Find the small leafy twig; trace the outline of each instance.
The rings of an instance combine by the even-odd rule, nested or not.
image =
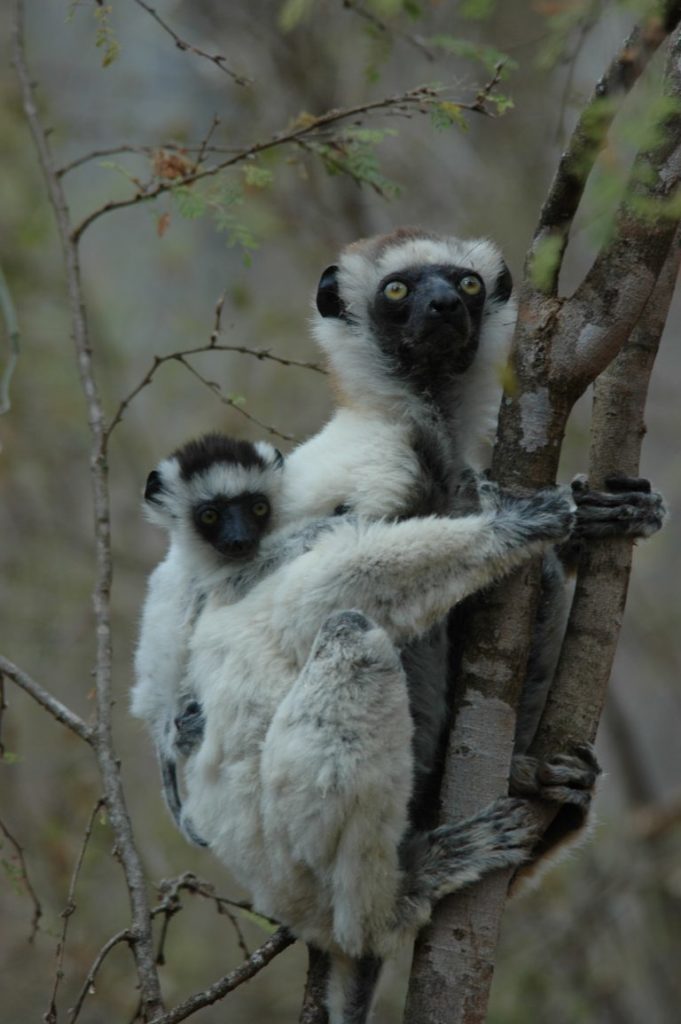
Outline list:
[[[82,719],[50,694],[24,671],[4,657],[0,655],[0,674],[10,679],[34,699],[58,721],[70,729],[88,743],[93,744],[94,732]]]
[[[202,164],[211,139],[218,126],[220,125],[220,119],[215,113],[205,137],[200,144],[196,160],[196,165],[199,166]]]
[[[69,921],[76,909],[75,898],[75,891],[96,816],[105,801],[99,797],[90,815],[88,820],[72,875],[68,891],[66,905],[61,914],[63,921],[61,933],[56,949],[57,964],[50,1004],[44,1018],[46,1024],[57,1024],[57,1014],[56,999],[59,986],[64,976],[63,965]]]
[[[14,848],[17,859],[19,863],[20,879],[24,886],[33,904],[33,911],[30,932],[28,938],[29,943],[33,943],[39,927],[39,923],[43,913],[40,901],[30,880],[23,850],[19,843],[0,818],[0,829],[6,838]]]
[[[206,59],[212,63],[232,79],[237,85],[246,86],[252,84],[251,79],[232,70],[227,64],[224,56],[217,54],[210,54],[196,46],[185,41],[161,18],[157,11],[143,0],[133,0],[136,4],[147,12],[172,38],[177,48],[182,51],[189,52]]]
[[[406,91],[400,94],[342,109],[332,109],[318,116],[304,114],[298,117],[290,129],[277,133],[268,140],[257,142],[227,159],[207,168],[198,169],[180,178],[158,181],[126,199],[108,201],[84,217],[71,233],[71,240],[76,243],[88,227],[105,214],[152,200],[169,191],[216,175],[261,153],[298,141],[334,124],[381,110],[404,113],[413,108],[424,112],[436,105],[440,100],[442,91],[439,87],[424,85]],[[491,115],[489,111],[482,109],[478,99],[470,102],[456,101],[455,106],[462,110]]]
[[[206,989],[190,997],[173,1009],[153,1018],[151,1024],[177,1024],[204,1007],[213,1004],[260,972],[278,955],[295,942],[294,937],[284,928],[280,928],[260,946],[237,968]]]
[[[20,335],[17,317],[9,287],[1,267],[0,268],[0,305],[7,332],[9,350],[5,367],[0,378],[0,415],[9,411],[11,407],[10,390],[11,381],[18,361],[20,348]]]
[[[110,952],[121,942],[132,943],[132,933],[127,929],[123,929],[110,938],[104,945],[93,962],[88,973],[74,1005],[69,1011],[71,1024],[75,1024],[88,994],[90,994],[96,977],[104,961]]]

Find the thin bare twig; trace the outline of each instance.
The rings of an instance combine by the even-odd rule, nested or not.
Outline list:
[[[57,721],[66,726],[88,743],[92,744],[94,739],[94,732],[82,719],[49,693],[26,673],[13,663],[4,657],[0,655],[0,674],[10,679],[50,713]]]
[[[67,934],[70,918],[76,909],[75,896],[75,891],[96,816],[105,802],[101,797],[96,803],[89,817],[71,879],[68,891],[66,905],[60,916],[63,920],[62,928],[56,951],[57,964],[50,1004],[44,1018],[46,1024],[57,1024],[57,1012],[56,999],[59,986],[64,976],[63,966]]]
[[[0,415],[7,412],[11,409],[10,387],[13,375],[18,361],[20,349],[20,335],[17,317],[8,283],[0,266],[0,305],[7,332],[9,350],[6,363],[0,379]]]
[[[378,16],[356,0],[342,0],[343,7],[364,20],[380,33],[387,36],[392,36],[405,42],[418,50],[432,63],[436,58],[434,53],[420,36],[394,28],[382,20]]]
[[[163,29],[166,33],[170,35],[179,50],[192,53],[206,59],[212,63],[232,79],[237,85],[246,86],[252,84],[252,80],[243,75],[233,71],[227,64],[224,56],[217,54],[210,54],[196,46],[185,41],[161,18],[157,11],[143,0],[133,0],[136,4],[147,12]]]
[[[43,913],[41,904],[29,877],[26,861],[22,847],[6,826],[4,822],[0,818],[0,829],[15,850],[16,857],[19,863],[19,869],[20,873],[19,878],[26,890],[33,904],[33,911],[31,923],[31,927],[28,938],[29,943],[33,943],[39,927],[39,923]]]
[[[146,1019],[163,1009],[158,971],[154,963],[153,940],[145,876],[135,843],[120,776],[120,768],[113,741],[111,712],[112,702],[111,688],[112,656],[110,597],[112,574],[108,472],[104,416],[92,360],[92,349],[81,280],[77,237],[72,230],[70,212],[44,127],[37,110],[31,76],[27,65],[23,33],[23,0],[15,0],[12,30],[12,56],[19,83],[23,107],[35,145],[50,201],[54,211],[65,264],[73,338],[81,384],[86,406],[91,439],[90,464],[95,532],[95,583],[92,595],[96,627],[96,656],[95,669],[97,718],[93,738],[106,804],[131,902],[133,945],[143,1015]]]
[[[95,979],[104,961],[110,952],[121,942],[131,943],[132,935],[128,929],[123,929],[110,938],[104,945],[93,962],[73,1007],[69,1009],[71,1024],[75,1024],[88,994],[92,994]]]
[[[174,142],[161,142],[152,145],[144,144],[124,144],[93,150],[76,158],[56,169],[57,176],[62,177],[68,173],[94,160],[109,156],[114,156],[120,154],[139,154],[152,158],[163,150],[186,155],[203,153],[204,158],[207,153],[216,154],[238,154],[241,150],[237,147],[215,146],[209,145],[205,141],[189,144],[182,144]],[[199,163],[198,159],[194,162]]]
[[[275,436],[283,440],[292,442],[296,441],[295,436],[284,432],[262,421],[244,409],[238,400],[222,393],[218,384],[205,378],[195,367],[181,356],[176,359],[184,367],[209,390],[210,390],[221,403],[235,411],[250,422],[258,426],[272,436]]]
[[[268,360],[284,366],[300,367],[323,374],[327,373],[319,364],[277,356],[268,349],[253,349],[243,346],[218,345],[213,342],[220,325],[211,332],[209,344],[159,357],[155,356],[150,368],[138,385],[121,401],[106,431],[107,441],[115,428],[121,421],[128,407],[135,398],[152,380],[158,369],[164,364],[172,361],[181,363],[215,392],[218,386],[203,379],[186,360],[186,357],[208,352],[229,352],[248,355],[260,360]],[[231,400],[225,399],[226,403],[269,432],[286,440],[295,440],[291,436],[282,434],[252,417]],[[217,395],[223,400],[225,396]]]
[[[176,878],[162,881],[158,887],[159,892],[163,898],[161,904],[152,910],[152,916],[162,913],[167,913],[168,906],[174,914],[179,907],[178,895],[180,891],[184,890],[194,895],[198,895],[214,903],[217,913],[228,917],[236,933],[238,945],[246,958],[251,955],[246,943],[238,919],[231,908],[252,912],[251,904],[246,901],[238,901],[216,894],[214,886],[210,883],[200,879],[191,872],[185,872]],[[269,922],[276,927],[278,923],[272,920]]]
[[[191,872],[186,872],[176,878],[164,880],[158,886],[158,891],[162,898],[160,903],[152,909],[152,918],[161,914],[164,916],[157,952],[157,964],[162,965],[166,962],[164,952],[170,921],[182,908],[180,893],[186,891],[193,895],[198,895],[214,903],[218,914],[228,917],[235,931],[238,945],[246,959],[251,955],[245,942],[241,928],[235,914],[228,908],[233,907],[244,910],[250,910],[250,904],[218,896],[210,883],[200,880]],[[276,926],[278,922],[272,922]]]
[[[295,942],[293,937],[285,928],[281,928],[259,947],[237,968],[203,991],[192,996],[173,1009],[153,1018],[151,1024],[178,1024],[203,1007],[211,1005],[257,974],[278,955]]]
[[[196,165],[201,167],[210,142],[213,135],[220,123],[220,119],[215,113],[205,137],[200,144],[196,160]]]

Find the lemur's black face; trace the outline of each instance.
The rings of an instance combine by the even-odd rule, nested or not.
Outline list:
[[[482,314],[486,296],[484,283],[481,277],[471,270],[443,264],[406,268],[395,274],[388,275],[380,283],[368,311],[373,332],[382,351],[395,361],[398,372],[405,377],[431,381],[440,375],[460,374],[469,368],[476,356]]]
[[[234,497],[216,495],[209,501],[199,503],[192,510],[194,526],[201,537],[223,556],[232,560],[248,559],[254,555],[269,522],[271,512],[270,503],[264,494],[247,492]]]

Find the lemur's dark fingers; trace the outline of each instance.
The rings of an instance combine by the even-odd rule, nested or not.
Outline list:
[[[605,483],[608,490],[613,492],[628,491],[636,491],[644,493],[651,493],[652,488],[650,482],[647,478],[637,477],[633,477],[622,474],[614,473],[605,478]]]
[[[591,506],[616,509],[621,506],[631,505],[643,508],[656,508],[663,505],[662,496],[657,492],[624,491],[616,493],[589,490],[591,491],[579,492],[574,496],[578,509]]]
[[[596,504],[592,505],[579,501],[576,524],[572,536],[577,539],[581,538],[594,539],[610,537],[647,537],[657,532],[663,525],[666,513],[663,503],[659,500],[650,501],[647,495],[648,500],[644,502],[637,500],[634,504],[625,503],[603,507]]]
[[[605,488],[612,493],[628,492],[651,493],[652,489],[650,481],[646,478],[629,476],[621,473],[612,473],[605,478]],[[587,474],[577,474],[570,483],[573,491],[577,493],[590,491]]]
[[[584,790],[593,789],[596,781],[598,772],[580,758],[573,755],[567,754],[563,755],[557,755],[539,765],[537,771],[537,780],[542,790],[554,786],[560,786]]]
[[[597,775],[601,774],[602,770],[596,756],[594,746],[590,743],[585,742],[572,744],[570,750],[588,764]]]
[[[544,786],[538,795],[539,799],[565,806],[566,805],[577,808],[586,813],[591,805],[592,797],[592,792],[588,789],[579,789],[568,786]]]
[[[512,793],[565,804],[571,804],[582,807],[588,806],[600,769],[592,749],[589,744],[578,744],[570,748],[572,752],[560,753],[541,761],[527,755],[518,755],[513,758],[510,784]]]

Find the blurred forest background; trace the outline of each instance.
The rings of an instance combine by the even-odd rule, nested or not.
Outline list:
[[[405,223],[497,240],[517,278],[558,155],[577,113],[643,4],[582,1],[359,3],[330,0],[285,5],[276,0],[157,0],[156,9],[182,38],[225,60],[251,84],[237,84],[214,64],[178,47],[139,4],[28,0],[27,51],[60,162],[117,145],[199,144],[219,116],[210,144],[241,149],[286,127],[298,115],[358,104],[436,81],[448,85],[447,98],[472,101],[502,52],[508,57],[498,91],[514,103],[499,119],[470,114],[466,127],[427,115],[374,117],[363,125],[391,133],[369,141],[382,170],[359,151],[364,187],[302,147],[276,149],[258,162],[256,175],[237,168],[220,177],[204,203],[168,196],[100,218],[83,239],[83,270],[99,377],[109,415],[148,372],[154,357],[209,343],[218,297],[225,294],[220,341],[313,362],[318,357],[307,332],[310,306],[319,273],[347,241]],[[535,1021],[669,1024],[679,1020],[681,933],[681,705],[679,613],[681,475],[679,305],[675,303],[653,379],[642,470],[667,497],[673,515],[664,532],[637,549],[624,629],[598,745],[602,765],[597,826],[590,845],[545,877],[540,888],[513,903],[506,916],[490,1015],[493,1024]],[[9,60],[9,4],[0,13],[0,263],[13,294],[23,339],[8,412],[0,418],[1,651],[88,719],[94,643],[90,596],[93,562],[87,423],[72,350],[60,248]],[[210,854],[185,845],[161,804],[153,754],[141,727],[127,713],[133,645],[146,576],[163,553],[163,539],[140,515],[140,494],[147,471],[187,437],[215,428],[255,440],[265,433],[238,410],[301,440],[328,417],[332,401],[320,374],[236,354],[214,353],[195,357],[193,365],[239,406],[227,408],[177,362],[165,363],[128,409],[112,440],[116,737],[135,832],[150,878],[159,880],[190,870],[238,898],[233,882]],[[29,946],[31,905],[17,880],[13,847],[1,837],[0,1021],[40,1020],[49,1003],[57,940],[71,872],[99,786],[91,751],[7,683],[0,817],[22,845],[43,912],[40,930]],[[80,879],[65,958],[62,1006],[70,1006],[98,948],[127,921],[127,893],[110,853],[110,832],[97,822]],[[171,926],[162,976],[169,1002],[208,984],[242,959],[235,930],[210,904],[184,895],[185,910]],[[645,89],[638,89],[619,119],[572,235],[562,288],[575,286],[606,229],[630,160],[635,126],[645,115]],[[194,1018],[203,1022],[283,1022],[298,1019],[306,952],[296,944],[249,984]],[[132,191],[126,175],[149,179],[150,157],[135,153],[105,156],[74,169],[64,180],[75,217]],[[128,950],[114,950],[80,1019],[87,1022],[129,1021],[136,1003]],[[589,396],[573,416],[561,477],[566,481],[588,461]],[[376,1024],[398,1019],[409,963],[408,950],[386,976]],[[257,923],[242,921],[250,949],[263,939]]]

